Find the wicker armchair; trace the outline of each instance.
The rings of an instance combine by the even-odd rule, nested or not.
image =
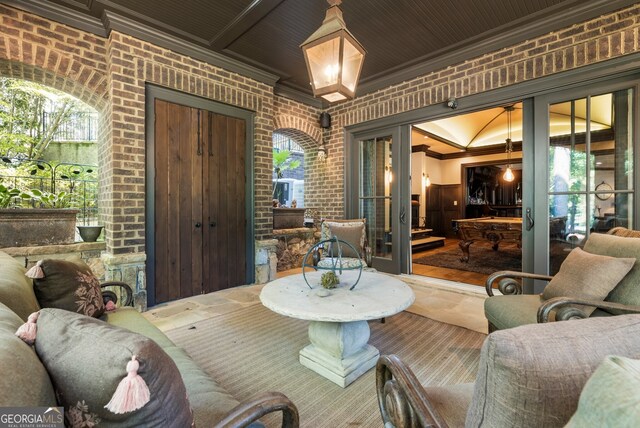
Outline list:
[[[501,329],[510,328],[525,324],[586,318],[586,314],[572,305],[583,305],[597,308],[591,316],[608,316],[626,313],[640,313],[640,292],[630,295],[612,297],[613,292],[603,301],[587,300],[568,297],[560,297],[544,300],[541,295],[523,294],[522,285],[522,280],[527,278],[537,280],[550,281],[553,276],[511,271],[498,271],[489,276],[486,282],[486,291],[490,298],[485,301],[485,315],[488,321],[489,332]],[[630,230],[619,226],[608,231],[606,235],[611,235],[628,238],[640,238],[640,231]],[[635,266],[623,281],[640,283],[640,262],[636,262]],[[640,258],[640,240],[629,241],[630,253],[623,256]],[[600,249],[595,248],[593,252],[597,254],[619,257],[618,250],[612,252],[607,248]],[[494,296],[493,289],[495,283],[503,296]],[[555,317],[549,317],[553,310]]]

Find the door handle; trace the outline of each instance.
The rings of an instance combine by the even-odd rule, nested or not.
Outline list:
[[[196,222],[195,225],[196,228],[200,228],[201,227],[201,223],[200,222]]]
[[[529,231],[534,227],[534,221],[531,214],[531,208],[527,208],[526,211],[526,219],[527,221],[526,230]]]
[[[406,224],[406,210],[404,206],[402,206],[400,210],[400,221],[402,224]]]
[[[214,221],[210,222],[210,227],[216,227],[216,223],[217,222]]]

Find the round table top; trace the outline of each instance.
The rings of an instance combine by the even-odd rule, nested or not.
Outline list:
[[[323,297],[317,294],[319,290],[324,290],[320,284],[320,275],[326,271],[311,272],[305,274],[313,289],[306,284],[302,274],[292,275],[278,279],[265,285],[260,294],[260,299],[264,306],[277,313],[294,318],[316,321],[337,322],[345,322],[377,319],[393,315],[402,311],[411,305],[414,301],[415,297],[413,292],[407,284],[391,276],[370,272],[363,272],[359,282],[353,290],[348,290],[357,278],[357,271],[344,271],[340,278],[341,282],[337,288],[329,290],[330,295]]]

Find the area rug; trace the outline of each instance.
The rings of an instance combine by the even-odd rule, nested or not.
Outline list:
[[[308,344],[307,330],[308,322],[281,316],[256,303],[256,305],[187,326],[167,331],[167,335],[179,346],[183,347],[201,367],[205,370],[224,388],[241,401],[266,391],[280,391],[289,397],[298,407],[302,427],[326,428],[349,427],[371,427],[382,426],[375,390],[375,370],[371,370],[346,388],[342,388],[298,363],[298,351]],[[384,354],[396,354],[411,367],[423,385],[443,385],[473,382],[476,376],[480,350],[485,335],[459,327],[434,321],[417,315],[404,312],[386,319],[385,324],[371,320],[371,343]],[[278,426],[278,418],[267,418],[267,427]]]
[[[413,258],[413,263],[480,273],[487,275],[500,270],[506,270],[521,271],[521,262],[522,254],[521,250],[514,246],[501,246],[496,252],[488,245],[474,243],[469,247],[470,253],[469,261],[465,263],[460,260],[463,253],[459,248],[426,255],[418,258]]]

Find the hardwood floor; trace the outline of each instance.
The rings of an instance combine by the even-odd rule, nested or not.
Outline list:
[[[448,280],[461,282],[484,287],[488,275],[479,273],[424,265],[413,263],[412,268],[413,274],[426,276]],[[444,246],[428,250],[413,253],[412,258],[415,259],[423,256],[427,254],[436,254],[439,252],[459,249],[458,245],[459,239],[446,238]]]

